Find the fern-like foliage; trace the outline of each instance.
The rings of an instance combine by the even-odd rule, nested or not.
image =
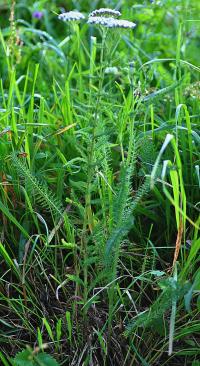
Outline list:
[[[105,251],[105,255],[104,262],[107,269],[110,273],[112,278],[110,280],[115,276],[119,254],[120,245],[122,240],[129,231],[133,223],[133,219],[130,214],[126,215],[126,212],[129,204],[130,196],[130,181],[131,173],[129,168],[123,166],[121,170],[120,178],[120,182],[118,187],[116,196],[115,196],[113,204],[113,216],[112,229],[109,237],[106,244]]]
[[[142,185],[139,188],[135,195],[133,200],[131,201],[129,206],[128,211],[133,213],[137,207],[137,206],[144,196],[148,193],[150,186],[150,178],[151,177],[147,176],[144,181]]]
[[[132,213],[130,209],[131,203],[131,179],[135,169],[136,157],[136,143],[134,145],[131,162],[129,163],[125,162],[121,168],[119,182],[118,186],[116,190],[116,194],[113,200],[112,219],[112,223],[111,227],[110,234],[106,243],[105,249],[104,264],[109,277],[109,281],[112,281],[116,276],[117,266],[119,257],[120,247],[123,239],[128,233],[133,225],[133,217]]]
[[[40,206],[46,209],[48,209],[57,217],[61,217],[63,214],[63,210],[62,205],[58,200],[50,189],[43,183],[38,180],[31,172],[27,167],[25,163],[20,160],[16,155],[16,153],[12,154],[12,162],[13,166],[16,170],[17,174],[23,179],[25,180],[26,189],[28,190],[29,194],[34,195],[35,200],[37,201]]]
[[[128,324],[126,328],[125,335],[128,336],[138,327],[143,327],[147,328],[153,325],[155,321],[163,317],[166,311],[170,309],[173,301],[178,301],[184,297],[191,285],[188,283],[181,284],[177,282],[172,278],[170,278],[166,281],[166,285],[161,294],[158,298],[149,309],[149,310],[140,314],[132,321]]]
[[[149,178],[147,175],[143,182],[133,197],[132,194],[132,183],[136,165],[139,142],[134,138],[133,142],[132,155],[130,160],[125,160],[122,164],[117,185],[112,184],[112,187],[108,186],[109,174],[113,175],[110,165],[110,158],[109,143],[105,144],[105,139],[103,144],[99,144],[96,150],[96,159],[98,156],[98,162],[101,161],[97,168],[102,171],[106,181],[102,180],[102,187],[101,185],[101,181],[99,181],[100,203],[100,210],[98,213],[98,217],[103,217],[103,219],[97,223],[92,234],[92,239],[95,244],[94,252],[89,254],[94,257],[96,265],[98,262],[98,271],[94,282],[95,286],[100,281],[112,282],[116,278],[117,270],[121,247],[124,241],[134,224],[134,213],[138,205],[149,190],[150,186]],[[100,146],[104,146],[103,150]]]
[[[134,212],[137,206],[149,189],[149,177],[145,178],[144,183],[139,188],[134,197],[131,196],[132,188],[132,178],[135,172],[135,167],[137,158],[138,142],[135,138],[133,141],[132,155],[130,161],[127,160],[122,163],[118,183],[116,187],[112,187],[115,194],[109,193],[110,187],[105,188],[105,183],[103,188],[104,195],[100,198],[102,210],[104,216],[104,220],[97,224],[92,235],[93,239],[96,244],[96,252],[99,258],[98,262],[101,272],[101,278],[105,278],[109,282],[113,281],[116,277],[121,245],[122,245],[124,239],[128,234],[134,223]],[[107,145],[106,151],[101,151],[100,147],[96,156],[102,155],[101,166],[103,173],[107,180],[109,180],[109,174],[112,174],[109,165],[109,146]],[[112,200],[109,202],[109,194],[112,194]],[[105,142],[104,144],[104,150],[105,148]]]
[[[139,150],[138,152],[139,158],[141,162],[141,167],[140,174],[142,175],[146,174],[150,174],[154,164],[157,157],[158,152],[157,152],[153,142],[149,137],[144,136],[144,137],[141,138],[139,144]]]

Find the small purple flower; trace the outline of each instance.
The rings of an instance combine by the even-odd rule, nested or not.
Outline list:
[[[43,15],[44,15],[42,11],[37,11],[37,10],[32,13],[33,18],[38,19],[38,20],[42,19]]]

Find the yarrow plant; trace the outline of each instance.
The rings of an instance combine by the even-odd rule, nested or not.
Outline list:
[[[121,19],[117,19],[115,18],[121,16],[121,14],[119,11],[107,8],[101,8],[96,10],[95,10],[89,14],[88,20],[87,23],[90,24],[95,24],[100,25],[107,28],[115,28],[134,29],[136,26],[136,24],[130,21]],[[70,22],[79,21],[85,19],[84,15],[78,11],[74,10],[75,11],[71,11],[63,13],[59,15],[58,14],[58,19],[66,22]]]
[[[88,22],[86,23],[91,24],[95,24],[100,25],[107,28],[119,28],[134,29],[136,25],[136,24],[130,21],[125,20],[121,19],[115,19],[122,15],[119,11],[108,8],[101,8],[95,10],[89,14]]]
[[[76,41],[78,52],[78,58],[79,78],[79,90],[81,94],[82,88],[82,81],[81,72],[82,74],[81,58],[80,53],[81,55],[81,41],[80,34],[79,23],[80,21],[85,19],[85,15],[80,12],[76,10],[73,11],[65,12],[58,15],[58,19],[65,22],[69,23],[70,24],[73,31],[76,35],[77,43]]]
[[[75,21],[79,21],[85,19],[85,17],[81,12],[77,11],[71,11],[63,13],[58,16],[58,19],[66,22]]]
[[[99,8],[101,9],[97,9],[93,11],[89,14],[89,17],[94,17],[101,16],[105,17],[106,16],[113,17],[117,17],[121,16],[121,13],[119,11],[108,8]]]
[[[107,28],[119,28],[130,29],[134,29],[136,26],[136,24],[132,22],[127,20],[117,19],[110,17],[89,17],[88,22],[88,24],[95,24],[103,26]]]
[[[120,16],[122,15],[119,11],[108,8],[99,8],[101,9],[97,9],[90,13],[88,19],[87,23],[90,24],[95,24],[100,25],[107,28],[116,28],[133,29],[136,27],[135,23],[127,20],[121,19],[115,19]],[[85,17],[81,12],[74,10],[75,11],[71,11],[63,13],[59,15],[58,14],[58,19],[66,22],[70,22],[79,21],[85,19]]]
[[[85,305],[88,300],[88,267],[87,263],[88,253],[88,243],[87,234],[88,228],[92,232],[94,228],[91,194],[94,177],[96,173],[96,148],[98,141],[97,134],[98,136],[99,123],[102,119],[101,113],[101,103],[104,90],[103,90],[105,74],[109,73],[118,74],[118,68],[109,68],[110,59],[112,59],[113,53],[120,38],[116,31],[115,33],[118,38],[117,42],[113,41],[113,35],[109,40],[109,29],[114,28],[135,29],[136,24],[130,21],[116,18],[122,14],[119,11],[105,8],[101,8],[93,11],[88,17],[87,24],[100,26],[101,39],[98,78],[98,86],[94,88],[96,90],[94,98],[93,114],[91,114],[90,127],[90,139],[88,143],[88,156],[87,181],[85,189],[85,207],[81,240],[81,250],[85,264],[83,270],[83,280],[84,284],[83,299]],[[76,52],[79,56],[78,74],[79,76],[79,92],[83,91],[82,81],[81,56],[81,49],[82,41],[79,30],[79,21],[85,18],[83,14],[77,11],[72,11],[58,15],[58,19],[70,23],[75,30],[77,37],[76,48]],[[95,44],[93,51],[91,61],[92,68],[95,63],[95,57],[96,53]],[[85,306],[84,311],[84,321],[86,320],[87,314],[87,309]],[[110,303],[109,308],[112,309],[112,296],[110,296]],[[92,87],[90,93],[90,98],[92,98]],[[109,319],[111,319],[111,312],[109,312]],[[111,43],[107,46],[107,41]],[[91,77],[89,86],[91,86]],[[109,52],[106,52],[108,47]]]

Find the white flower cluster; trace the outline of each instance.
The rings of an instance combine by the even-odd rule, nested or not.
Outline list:
[[[106,16],[110,16],[117,17],[121,16],[121,13],[119,11],[108,8],[100,8],[95,10],[89,14],[89,18],[91,17]]]
[[[125,20],[121,19],[115,19],[121,15],[122,14],[118,11],[107,8],[102,8],[95,10],[89,14],[88,24],[95,24],[103,26],[109,28],[119,28],[134,29],[136,25],[136,24],[130,21]]]
[[[101,25],[108,28],[119,28],[134,29],[136,26],[136,24],[132,22],[126,20],[111,18],[113,17],[89,17],[88,22],[90,24],[96,24]]]
[[[95,16],[92,16],[88,18],[88,22],[86,23],[91,24],[97,24],[107,27],[105,26],[109,27],[109,23],[110,25],[111,23],[114,19],[110,17],[105,17],[97,16],[99,17]]]
[[[121,15],[122,14],[118,11],[107,8],[101,8],[96,10],[95,10],[89,14],[89,17],[87,23],[90,24],[95,24],[103,26],[109,28],[119,28],[134,29],[136,26],[136,24],[130,21],[121,19],[115,19]],[[84,15],[78,11],[71,11],[60,14],[57,18],[66,22],[75,21],[79,21],[86,18],[85,17]]]
[[[78,11],[68,11],[70,12],[66,12],[59,15],[58,18],[59,19],[66,22],[69,21],[78,21],[86,18],[85,17],[82,13],[81,13]]]

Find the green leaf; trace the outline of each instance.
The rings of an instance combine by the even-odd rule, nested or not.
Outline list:
[[[55,359],[51,356],[45,353],[41,353],[37,354],[30,348],[26,348],[28,349],[21,351],[23,352],[18,353],[14,359],[14,365],[17,366],[59,366],[59,365]]]
[[[27,188],[29,190],[29,194],[32,194],[40,205],[40,206],[44,207],[54,213],[60,217],[64,216],[63,215],[63,208],[61,203],[50,189],[43,183],[38,180],[32,173],[28,168],[25,163],[22,163],[18,158],[14,152],[12,155],[12,160],[13,166],[16,170],[18,175],[24,179],[25,179]],[[21,231],[26,233],[26,232],[22,227],[23,231],[21,229]]]
[[[197,299],[197,308],[200,313],[200,294]]]
[[[125,337],[129,335],[133,332],[136,327],[142,327],[147,328],[150,326],[154,326],[155,321],[161,318],[165,313],[174,303],[183,298],[186,293],[188,292],[191,285],[187,282],[183,284],[178,283],[171,277],[167,279],[159,282],[159,284],[163,291],[159,297],[147,311],[142,312],[127,325],[125,333]]]
[[[200,271],[198,271],[196,275],[193,283],[191,287],[190,287],[188,292],[186,293],[185,298],[185,307],[188,312],[191,311],[191,302],[194,291],[199,291],[200,287]]]
[[[45,353],[41,353],[37,356],[37,360],[41,363],[41,366],[59,366],[59,365],[55,359],[53,359],[53,357]]]
[[[54,342],[54,338],[53,333],[51,327],[48,322],[46,318],[43,318],[43,323],[45,326],[47,330],[49,336],[52,341],[53,342]]]
[[[3,353],[0,351],[0,361],[2,361],[2,366],[10,366],[10,365],[6,359]]]
[[[165,275],[165,273],[166,272],[157,270],[153,270],[149,272],[151,273],[151,274],[157,277],[160,277]]]
[[[27,232],[20,224],[17,220],[11,213],[5,205],[4,207],[4,205],[0,200],[0,211],[2,211],[5,216],[18,227],[18,228],[25,236],[26,237],[29,239],[29,234]]]
[[[80,285],[84,285],[83,281],[82,280],[82,279],[75,275],[70,275],[69,273],[66,277],[70,280]]]
[[[34,361],[32,353],[30,349],[26,349],[19,353],[18,353],[14,359],[14,364],[17,366],[34,366],[36,365]]]

